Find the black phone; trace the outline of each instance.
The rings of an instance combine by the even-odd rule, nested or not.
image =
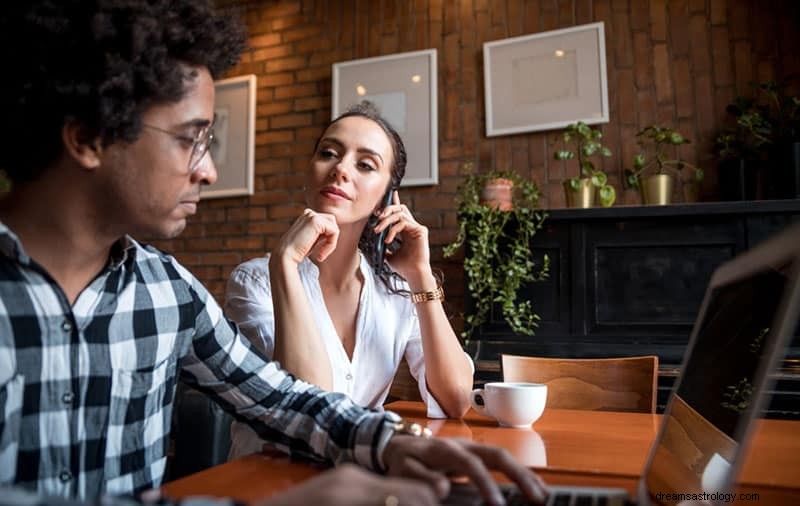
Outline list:
[[[386,245],[385,240],[388,231],[390,227],[387,227],[380,232],[377,239],[375,254],[376,265],[380,268],[383,264]],[[390,187],[384,197],[382,203],[381,210],[391,204],[393,199],[394,188]]]

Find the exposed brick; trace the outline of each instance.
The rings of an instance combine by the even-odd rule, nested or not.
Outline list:
[[[600,127],[614,156],[602,162],[612,184],[619,185],[622,167],[629,166],[635,149],[635,132],[653,122],[677,127],[694,141],[686,151],[707,169],[705,189],[712,200],[716,195],[716,176],[712,152],[713,138],[727,119],[724,108],[739,92],[750,94],[749,80],[766,80],[800,72],[800,43],[788,0],[761,3],[754,0],[553,0],[542,2],[516,0],[464,0],[416,0],[256,1],[232,0],[242,7],[251,37],[249,50],[227,76],[255,73],[258,79],[255,194],[249,197],[205,200],[179,239],[155,242],[161,248],[171,252],[206,283],[215,297],[224,297],[224,282],[234,265],[274,248],[304,206],[303,187],[314,142],[330,120],[331,65],[336,62],[428,48],[439,50],[439,185],[403,189],[403,200],[414,204],[415,214],[432,231],[432,264],[445,270],[449,304],[463,311],[463,249],[452,259],[442,260],[441,246],[452,238],[458,225],[453,199],[468,170],[462,164],[471,159],[479,171],[511,167],[543,189],[542,206],[564,208],[564,164],[551,159],[561,130],[485,138],[482,44],[490,40],[596,21],[605,21],[611,122]],[[639,192],[617,186],[619,204],[639,204]],[[278,116],[302,124],[277,128],[269,121]],[[296,120],[298,112],[312,119]],[[577,172],[573,163],[567,172]]]
[[[261,117],[287,113],[293,110],[293,105],[291,101],[286,100],[282,101],[270,102],[259,100],[259,104],[257,106],[257,116]]]
[[[265,62],[265,67],[267,73],[301,69],[305,67],[308,63],[306,57],[288,57]]]
[[[647,87],[652,85],[653,81],[652,49],[650,43],[650,39],[647,33],[643,32],[635,32],[633,45],[634,49],[635,75],[637,87],[642,88]]]
[[[317,97],[302,98],[294,100],[294,110],[299,112],[313,109],[326,108],[326,109],[330,108],[330,99],[326,97],[316,96]]]
[[[668,12],[670,39],[670,51],[673,56],[683,56],[687,54],[689,46],[688,15],[688,9],[687,0],[670,0],[667,4]]]
[[[573,11],[574,6],[572,0],[557,0],[557,27],[567,27],[575,25],[575,21]]]
[[[683,58],[675,61],[673,69],[674,73],[675,93],[677,114],[681,118],[689,117],[693,115],[694,107],[694,103],[692,81],[690,76],[689,61]]]
[[[290,98],[314,96],[318,93],[318,86],[314,83],[308,83],[304,84],[300,84],[292,86],[282,87],[276,89],[274,94],[276,100]]]
[[[673,93],[672,80],[670,74],[670,70],[668,50],[666,44],[656,44],[653,48],[654,73],[656,90],[657,102],[662,102],[671,101],[673,97]]]
[[[750,84],[753,80],[753,61],[751,51],[751,43],[745,40],[741,40],[734,43],[734,63],[736,87],[738,94],[743,95],[751,95],[751,90]]]
[[[701,15],[693,15],[689,22],[689,36],[693,42],[690,51],[690,57],[692,73],[696,75],[710,73],[711,66],[709,42],[710,26],[706,17]]]
[[[727,8],[728,0],[710,0],[710,21],[712,25],[719,25],[727,23]]]
[[[637,0],[633,0],[630,5],[630,28],[634,31],[645,31],[649,30],[649,21],[650,23],[649,15],[648,2]]]
[[[524,33],[535,33],[539,31],[539,21],[538,4],[531,2],[524,2],[523,27]],[[462,3],[467,4],[467,1]]]
[[[268,33],[261,35],[256,36],[248,38],[248,43],[250,47],[255,48],[270,46],[276,45],[280,43],[280,35],[276,33]]]
[[[261,75],[257,77],[257,84],[259,88],[289,85],[294,83],[294,74],[291,72],[286,72],[280,73],[272,72],[265,75]]]
[[[272,59],[284,57],[288,56],[292,54],[292,48],[287,45],[281,45],[253,51],[252,58],[255,61]]]
[[[330,65],[325,65],[323,66],[314,67],[296,71],[296,75],[297,81],[302,83],[310,81],[328,80],[331,79],[332,70]]]
[[[278,219],[283,218],[293,218],[298,216],[302,213],[304,206],[297,204],[281,204],[277,205],[270,206],[268,213],[270,218]]]
[[[633,64],[633,51],[631,45],[631,41],[632,35],[629,29],[625,29],[629,24],[629,18],[627,12],[617,12],[613,14],[614,24],[614,46],[615,64],[617,68],[631,67]]]
[[[300,13],[301,9],[301,4],[298,0],[290,2],[285,0],[280,2],[272,2],[266,7],[261,12],[262,19],[275,19]]]
[[[317,36],[322,32],[322,28],[318,26],[309,26],[306,27],[289,30],[282,32],[281,36],[283,42],[291,42],[306,39]]]
[[[305,16],[299,15],[295,15],[291,16],[284,16],[279,18],[272,21],[270,25],[272,30],[279,31],[289,28],[304,24],[307,20]]]
[[[636,124],[636,109],[628,105],[635,103],[636,96],[635,91],[633,72],[628,69],[620,69],[617,74],[617,88],[618,94],[617,98],[619,106],[618,115],[622,124]]]
[[[730,49],[729,33],[726,27],[718,27],[714,26],[711,31],[712,37],[712,56],[714,81],[717,86],[723,86],[731,84],[734,82]]]
[[[650,0],[650,23],[652,39],[655,41],[665,41],[667,37],[667,19],[666,0]]]
[[[637,93],[637,99],[638,125],[640,129],[652,124],[656,123],[656,107],[655,96],[651,90],[644,90]]]
[[[689,9],[690,13],[696,13],[705,14],[706,8],[706,0],[690,0],[689,5]]]
[[[749,2],[737,1],[739,2],[729,2],[730,12],[729,26],[732,38],[735,40],[746,39],[749,35],[751,11]]]
[[[285,143],[294,141],[294,130],[272,130],[267,132],[261,133],[256,135],[256,143],[260,145],[264,144]]]

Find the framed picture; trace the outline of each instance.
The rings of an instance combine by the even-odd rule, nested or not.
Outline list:
[[[401,186],[433,185],[438,183],[438,134],[437,111],[437,49],[425,50],[343,62],[332,64],[332,117],[334,118],[362,100],[368,100],[377,106],[381,113],[401,137],[406,148],[408,163]]]
[[[605,51],[604,23],[599,22],[574,27],[485,43],[483,47],[484,63],[486,135],[493,136],[561,128],[571,123],[582,121],[588,124],[609,122]]]
[[[255,74],[215,81],[215,114],[214,137],[210,150],[218,172],[218,179],[214,184],[202,187],[201,198],[215,198],[248,195],[252,195],[254,190],[254,145],[255,123],[256,81]]]

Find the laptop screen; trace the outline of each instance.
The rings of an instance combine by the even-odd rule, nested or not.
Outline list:
[[[645,478],[649,496],[659,504],[678,504],[686,500],[720,500],[714,494],[721,492],[727,483],[738,447],[746,433],[752,410],[748,409],[756,399],[751,397],[760,365],[767,361],[774,344],[770,342],[770,328],[780,304],[789,275],[790,265],[768,269],[711,289],[704,313],[698,322],[692,348],[681,373],[680,383],[664,416],[662,431]]]

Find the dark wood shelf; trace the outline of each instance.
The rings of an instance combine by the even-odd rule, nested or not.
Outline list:
[[[658,355],[660,366],[660,402],[664,400],[678,372],[689,336],[711,275],[718,266],[800,219],[800,199],[766,201],[716,202],[662,206],[615,206],[607,208],[550,210],[542,229],[533,240],[534,261],[540,261],[546,253],[550,260],[550,279],[523,287],[518,294],[520,298],[531,301],[535,310],[542,318],[536,335],[517,335],[505,324],[498,306],[491,312],[489,321],[471,336],[470,345],[478,361],[477,381],[501,379],[498,357],[501,353],[525,355],[582,358],[645,355]],[[778,380],[772,411],[783,416],[788,413],[800,414],[800,337],[792,344]],[[467,297],[467,310],[472,306]]]

